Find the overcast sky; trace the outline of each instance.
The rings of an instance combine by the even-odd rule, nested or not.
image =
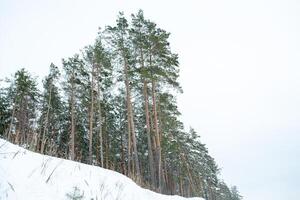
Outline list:
[[[27,68],[32,74],[42,76],[46,75],[51,62],[61,66],[61,59],[71,56],[85,46],[92,43],[96,36],[98,27],[114,23],[118,12],[123,11],[128,15],[142,8],[146,16],[171,33],[171,48],[180,55],[181,83],[185,92],[179,97],[179,108],[182,113],[182,119],[187,127],[191,126],[197,130],[222,170],[222,176],[229,185],[237,185],[245,200],[297,200],[300,195],[300,32],[300,1],[276,0],[264,1],[260,0],[242,1],[238,0],[216,1],[211,0],[181,1],[151,0],[147,1],[111,0],[100,1],[50,0],[28,0],[24,1],[0,0],[0,78],[8,76],[21,67]]]

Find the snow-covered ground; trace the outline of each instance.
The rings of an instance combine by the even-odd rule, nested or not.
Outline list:
[[[16,145],[14,145],[0,138],[0,200],[59,200],[75,199],[70,197],[79,197],[76,199],[88,200],[177,200],[183,200],[187,198],[175,196],[162,195],[140,187],[127,177],[119,173],[98,167],[53,157],[43,155],[26,150]],[[200,198],[190,198],[194,200],[204,200]]]

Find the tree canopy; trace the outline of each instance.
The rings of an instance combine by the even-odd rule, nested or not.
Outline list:
[[[115,23],[100,30],[95,42],[73,56],[62,60],[62,69],[51,63],[48,75],[44,78],[42,92],[37,89],[38,81],[25,69],[18,70],[13,78],[9,80],[10,85],[0,89],[0,134],[12,142],[23,145],[37,152],[99,166],[119,172],[128,176],[144,187],[166,194],[175,194],[188,197],[195,196],[203,197],[208,200],[237,200],[242,198],[235,186],[229,187],[219,177],[220,170],[204,143],[194,129],[186,130],[180,119],[176,96],[183,91],[178,80],[180,66],[177,53],[173,52],[169,41],[170,33],[165,30],[149,19],[145,18],[142,9],[128,19],[120,12]]]

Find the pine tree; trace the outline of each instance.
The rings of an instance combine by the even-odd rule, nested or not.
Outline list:
[[[143,15],[143,11],[140,10],[137,15],[132,15],[132,29],[130,30],[131,36],[132,41],[135,48],[136,54],[137,60],[138,58],[139,67],[138,71],[140,72],[141,80],[143,84],[144,107],[145,119],[147,135],[148,153],[149,163],[151,182],[151,187],[154,187],[156,182],[155,176],[154,165],[154,161],[153,154],[151,137],[150,116],[149,106],[148,87],[148,81],[149,75],[145,66],[145,60],[144,55],[147,50],[148,46],[148,36],[146,32],[146,27],[147,23]]]
[[[86,50],[86,60],[90,70],[89,71],[91,79],[90,82],[90,100],[89,119],[89,163],[92,164],[93,162],[93,139],[93,132],[94,126],[93,128],[94,118],[94,104],[95,98],[94,100],[95,92],[95,71],[96,65],[93,53],[92,47],[88,47],[90,48]]]
[[[63,60],[63,68],[65,73],[65,77],[64,90],[67,95],[70,112],[70,142],[69,155],[71,160],[75,160],[75,146],[76,128],[82,129],[77,131],[82,131],[83,127],[79,123],[76,123],[76,119],[78,121],[77,122],[81,119],[83,119],[76,115],[83,114],[85,114],[83,112],[79,112],[79,103],[80,105],[79,99],[82,94],[80,91],[82,84],[81,76],[83,72],[83,67],[84,65],[82,60],[80,59],[78,54],[73,57],[72,57],[67,60]],[[78,155],[79,159],[81,156]]]
[[[162,182],[162,157],[161,153],[162,149],[161,145],[162,131],[160,128],[159,115],[158,117],[157,96],[159,95],[158,91],[158,87],[163,87],[166,83],[174,87],[179,88],[179,84],[177,83],[178,73],[178,60],[177,55],[171,53],[169,43],[168,41],[169,33],[161,29],[156,27],[156,24],[149,22],[147,26],[148,35],[149,39],[148,60],[148,70],[150,75],[151,83],[152,108],[153,112],[153,119],[155,135],[156,149],[156,157],[158,184],[159,191],[161,191],[163,183]]]
[[[102,108],[103,98],[106,94],[108,97],[111,90],[112,84],[112,68],[110,54],[104,47],[103,43],[102,42],[102,32],[100,31],[93,47],[93,52],[95,65],[96,87],[97,93],[96,97],[97,101],[97,114],[98,128],[97,128],[99,132],[98,137],[99,135],[99,144],[100,158],[99,158],[101,165],[99,166],[103,167],[104,165],[103,149],[102,120],[103,109]]]
[[[8,130],[9,129],[10,115],[11,112],[9,108],[9,101],[7,97],[7,92],[6,88],[0,88],[0,136],[7,136]]]
[[[230,190],[224,181],[219,181],[218,185],[217,190],[216,200],[231,200],[232,198],[231,192]]]
[[[231,200],[240,200],[244,198],[240,195],[240,194],[236,186],[232,186],[234,187],[231,187],[230,191],[231,189],[231,196],[232,196]]]
[[[23,68],[15,73],[14,80],[11,80],[11,84],[8,90],[8,101],[10,102],[12,109],[12,115],[10,121],[10,125],[8,134],[8,138],[11,139],[12,134],[14,135],[14,139],[15,143],[20,144],[24,144],[29,145],[31,141],[32,137],[34,133],[36,116],[36,108],[38,103],[39,93],[36,86],[37,84],[30,74]]]
[[[132,177],[131,160],[131,146],[133,147],[134,165],[135,170],[136,174],[137,182],[140,182],[142,177],[141,176],[138,156],[135,127],[134,120],[134,116],[132,102],[130,78],[130,72],[131,74],[130,67],[130,42],[128,34],[128,24],[126,19],[122,13],[120,13],[117,20],[117,25],[113,27],[107,27],[106,32],[109,33],[110,40],[116,53],[118,56],[123,66],[123,72],[124,80],[126,91],[127,113],[128,129],[128,175]]]
[[[63,106],[59,92],[59,87],[58,89],[57,83],[59,79],[60,73],[58,67],[51,62],[49,75],[47,76],[43,82],[44,91],[40,102],[41,106],[41,115],[39,120],[41,133],[42,133],[41,139],[41,143],[40,152],[52,155],[56,155],[58,149],[59,143],[59,138],[62,133],[62,121],[63,119],[62,114]]]

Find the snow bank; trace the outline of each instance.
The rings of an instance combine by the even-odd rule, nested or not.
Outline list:
[[[127,177],[119,173],[98,167],[84,164],[68,160],[43,155],[26,150],[16,145],[14,145],[4,140],[0,139],[0,200],[66,200],[77,196],[77,199],[109,200],[183,200],[187,198],[175,196],[162,195],[140,187]],[[189,198],[195,200],[204,200],[200,198]]]

